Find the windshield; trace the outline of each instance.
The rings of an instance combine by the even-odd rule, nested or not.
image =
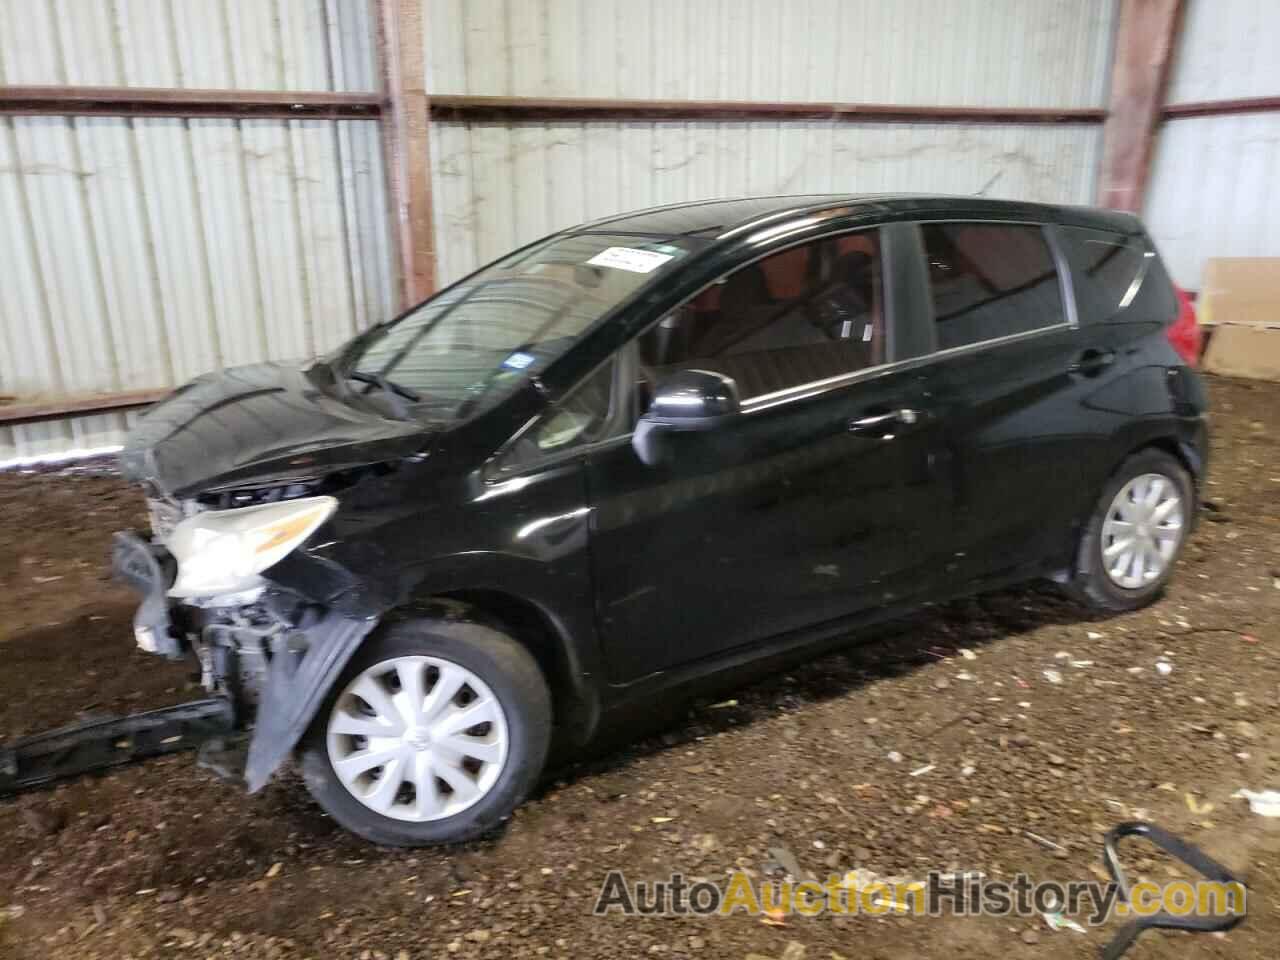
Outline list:
[[[338,352],[341,375],[364,385],[359,388],[367,394],[376,388],[399,395],[398,403],[410,403],[434,417],[463,418],[497,402],[562,354],[602,316],[673,267],[690,249],[686,242],[599,234],[557,236],[504,258],[441,293],[395,321],[355,339]]]

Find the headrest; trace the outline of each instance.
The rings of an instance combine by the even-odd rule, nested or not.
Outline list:
[[[749,309],[770,302],[765,276],[759,264],[751,264],[739,270],[730,276],[721,289],[720,310],[731,317],[743,315]]]

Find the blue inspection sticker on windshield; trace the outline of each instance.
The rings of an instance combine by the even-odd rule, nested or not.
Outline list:
[[[514,370],[523,370],[530,366],[536,359],[534,355],[523,352],[517,352],[512,354],[502,362],[502,366]]]

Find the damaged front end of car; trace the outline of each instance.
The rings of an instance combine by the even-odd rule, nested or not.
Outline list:
[[[0,747],[0,796],[181,750],[248,738],[247,759],[234,750],[227,752],[239,760],[233,771],[226,762],[213,765],[246,783],[251,793],[262,788],[301,738],[336,675],[379,620],[381,609],[371,591],[358,589],[359,578],[316,558],[298,558],[288,565],[279,562],[320,530],[338,506],[331,496],[302,497],[222,510],[208,509],[196,501],[173,502],[151,496],[152,531],[118,531],[112,543],[112,573],[141,597],[133,621],[136,645],[146,653],[196,663],[208,698],[128,716],[97,718]],[[285,584],[262,575],[272,565],[293,576],[295,583]],[[357,610],[348,605],[353,593],[367,605]],[[308,570],[317,564],[326,568],[318,576]]]
[[[358,415],[309,385],[298,372],[266,365],[203,377],[151,411],[131,434],[120,459],[123,475],[143,488],[152,529],[117,533],[113,545],[113,574],[140,594],[133,630],[139,649],[171,659],[193,659],[210,696],[228,703],[235,729],[251,732],[243,776],[251,793],[265,785],[305,732],[336,675],[394,600],[325,549],[347,547],[349,538],[340,530],[341,507],[381,481],[393,482],[402,465],[421,461],[432,430],[424,426]],[[292,437],[305,438],[306,446],[287,443]]]
[[[202,683],[211,696],[227,700],[237,729],[252,730],[243,777],[251,793],[262,788],[301,738],[332,682],[391,601],[382,602],[361,577],[303,547],[324,543],[326,530],[339,507],[341,493],[368,477],[392,471],[395,466],[379,463],[337,471],[317,479],[296,478],[252,486],[218,488],[181,499],[167,495],[151,477],[139,477],[146,492],[152,530],[117,532],[113,545],[113,572],[141,596],[133,624],[138,648],[171,659],[192,658],[199,666]]]
[[[113,545],[113,568],[117,577],[134,588],[142,598],[133,622],[139,649],[173,659],[196,658],[204,687],[211,695],[227,699],[237,728],[254,727],[244,776],[251,793],[265,784],[305,730],[333,676],[377,622],[376,616],[346,614],[319,600],[269,581],[260,574],[312,535],[338,506],[332,497],[307,497],[270,504],[193,512],[170,529],[158,528],[148,537],[138,532],[118,532]]]

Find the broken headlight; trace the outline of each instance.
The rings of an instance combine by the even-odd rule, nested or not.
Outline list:
[[[181,598],[233,592],[248,589],[258,582],[258,574],[278,562],[304,542],[336,509],[338,502],[334,497],[320,496],[235,509],[206,511],[179,522],[167,539],[166,544],[178,563],[177,577],[169,592],[170,596]]]

